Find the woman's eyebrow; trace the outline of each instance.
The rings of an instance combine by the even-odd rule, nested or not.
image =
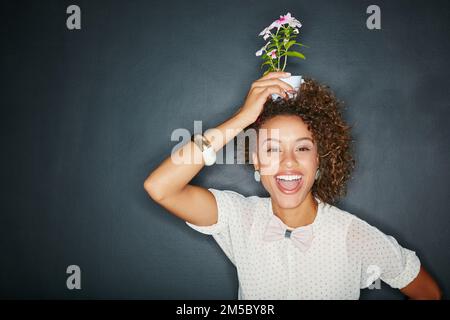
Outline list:
[[[302,137],[295,140],[295,142],[297,142],[303,140],[308,140],[312,142],[314,141],[311,138],[307,137]],[[278,139],[273,138],[269,138],[263,141],[264,144],[265,142],[273,140],[274,141],[280,142],[280,140]]]

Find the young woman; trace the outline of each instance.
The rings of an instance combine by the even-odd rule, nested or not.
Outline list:
[[[413,299],[441,299],[440,290],[433,278],[423,269],[415,252],[400,246],[394,238],[385,234],[354,215],[331,205],[341,196],[345,195],[345,187],[354,165],[351,149],[350,127],[346,125],[341,116],[341,105],[328,88],[310,79],[306,79],[298,91],[278,78],[289,76],[283,72],[272,72],[253,82],[242,107],[230,118],[213,130],[206,131],[204,135],[216,152],[242,131],[253,127],[257,132],[256,150],[251,150],[256,180],[261,182],[271,197],[245,196],[230,190],[205,189],[188,183],[204,166],[200,149],[195,143],[189,142],[177,151],[177,155],[192,154],[194,162],[176,164],[170,156],[156,168],[145,181],[144,186],[151,198],[197,231],[212,235],[227,256],[237,268],[239,283],[238,299],[359,299],[360,289],[371,285],[378,278]],[[277,100],[267,99],[274,93],[284,97]],[[292,99],[287,93],[296,93]]]

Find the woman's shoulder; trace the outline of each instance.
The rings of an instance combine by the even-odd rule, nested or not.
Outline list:
[[[357,213],[347,211],[336,206],[324,203],[323,209],[326,220],[330,223],[343,227],[346,232],[354,233],[355,232],[379,232],[378,228],[370,224],[366,221],[360,217],[359,217]]]
[[[245,204],[246,205],[251,204],[264,203],[269,198],[265,197],[261,197],[256,195],[246,195],[237,191],[226,189],[208,188],[209,191],[213,193],[213,195],[217,198],[222,198],[236,205],[241,205]]]
[[[348,227],[353,223],[360,221],[361,222],[365,222],[355,214],[339,207],[328,203],[322,202],[322,213],[326,220],[330,223]]]
[[[228,197],[236,200],[255,201],[261,200],[265,198],[253,195],[246,195],[237,191],[229,189],[223,189],[213,188],[211,187],[207,189],[214,194],[215,194]]]
[[[209,188],[208,190],[215,196],[218,209],[219,216],[227,217],[228,225],[232,228],[240,230],[243,228],[249,228],[256,221],[260,219],[264,219],[268,214],[267,198],[251,195],[247,195],[228,189],[223,189]]]

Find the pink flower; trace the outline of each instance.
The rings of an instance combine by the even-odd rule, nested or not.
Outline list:
[[[278,29],[280,28],[282,24],[277,20],[273,22],[272,23],[269,28],[271,29],[275,27]]]
[[[261,56],[262,54],[266,49],[270,42],[269,42],[265,44],[261,49],[256,52],[256,56]]]
[[[282,16],[277,20],[272,23],[278,27],[285,24],[289,24],[289,26],[294,28],[303,26],[301,24],[296,18],[292,17],[290,13],[288,12],[286,15]]]
[[[271,31],[274,27],[275,28],[279,29],[282,25],[287,24],[291,27],[293,28],[299,28],[303,25],[295,18],[290,15],[289,11],[286,15],[280,15],[280,18],[271,23],[271,25],[265,28],[259,34],[260,36],[264,36],[264,40],[268,40],[267,39],[271,34],[270,29]],[[294,29],[294,33],[298,33],[298,29]]]
[[[269,28],[267,26],[265,29],[264,27],[264,31],[263,29],[259,34],[259,36],[261,36],[268,32],[269,32]]]
[[[274,49],[267,53],[268,57],[269,56],[273,59],[277,58],[276,53],[276,49]]]
[[[282,25],[286,23],[288,23],[289,19],[291,19],[291,15],[292,14],[288,13],[284,16],[281,16],[280,14],[280,18],[277,20],[275,21],[278,23],[281,25]]]

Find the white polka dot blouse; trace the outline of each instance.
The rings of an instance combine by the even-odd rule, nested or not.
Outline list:
[[[273,214],[270,197],[244,196],[234,191],[209,188],[216,200],[218,208],[218,222],[210,226],[197,226],[186,221],[187,225],[201,233],[212,236],[236,268],[239,281],[238,299],[278,300],[347,299],[359,299],[360,289],[381,285],[380,280],[394,288],[404,288],[419,274],[420,262],[415,252],[402,247],[394,238],[385,234],[354,215],[329,204],[323,202],[316,198],[319,204],[317,214],[312,224],[313,239],[309,248],[305,251],[299,250],[288,237],[275,241],[267,241],[262,237]]]

